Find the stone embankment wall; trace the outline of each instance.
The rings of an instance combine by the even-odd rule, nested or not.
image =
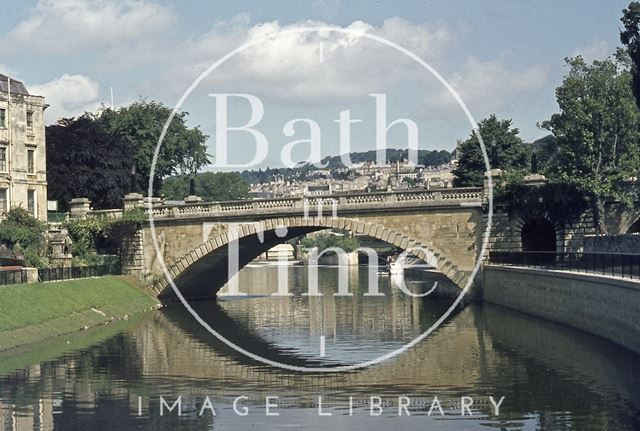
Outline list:
[[[585,274],[548,270],[484,265],[482,298],[489,302],[573,327],[593,334],[621,345],[640,354],[640,281],[602,276],[594,274]]]

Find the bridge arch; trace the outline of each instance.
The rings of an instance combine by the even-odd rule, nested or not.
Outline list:
[[[239,259],[238,270],[267,250],[278,244],[308,233],[331,228],[350,231],[379,239],[404,250],[408,250],[417,257],[426,261],[430,258],[429,252],[435,257],[436,269],[460,287],[464,287],[470,275],[469,271],[460,270],[437,246],[427,246],[416,239],[381,224],[369,222],[353,218],[339,217],[309,217],[300,216],[294,217],[268,219],[257,222],[238,223],[235,232],[230,230],[216,234],[175,261],[168,269],[176,286],[186,299],[197,299],[212,298],[231,276],[227,263],[229,244],[237,240]],[[154,286],[160,298],[169,300],[175,298],[175,294],[166,277],[162,277]]]
[[[629,234],[640,233],[640,218],[639,218],[634,222],[627,228],[626,233]]]

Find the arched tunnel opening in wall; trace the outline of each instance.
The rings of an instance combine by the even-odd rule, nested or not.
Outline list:
[[[434,250],[407,236],[384,227],[355,220],[352,226],[331,226],[338,223],[330,220],[304,226],[278,226],[272,223],[258,234],[255,230],[247,229],[237,235],[232,239],[226,234],[210,239],[174,263],[169,270],[176,286],[184,297],[189,300],[213,300],[217,293],[237,272],[273,247],[314,232],[330,229],[348,231],[358,235],[377,239],[389,244],[390,248],[405,251],[407,255],[441,273],[443,279],[457,290],[464,285],[468,274],[460,269],[438,250]],[[166,302],[178,299],[171,286],[165,281],[163,285],[158,284],[159,297]],[[385,262],[377,257],[371,257],[376,268],[384,267]],[[232,253],[237,255],[237,265],[228,265]],[[362,254],[367,254],[367,248],[365,244],[356,251]],[[360,263],[367,265],[372,261],[360,258]]]
[[[522,252],[530,252],[525,255],[526,263],[539,264],[551,262],[555,260],[555,254],[557,250],[557,235],[555,227],[552,222],[544,218],[531,218],[525,222],[521,230]]]

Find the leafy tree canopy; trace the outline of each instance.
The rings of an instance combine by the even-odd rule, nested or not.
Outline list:
[[[104,125],[106,132],[123,140],[130,150],[138,179],[138,189],[147,192],[153,155],[163,128],[171,113],[171,109],[158,102],[143,100],[117,110],[108,109],[103,111],[99,117],[100,123]],[[164,177],[180,172],[181,174],[193,173],[209,162],[204,143],[207,138],[198,127],[188,128],[186,124],[187,112],[181,112],[175,115],[169,126],[161,147],[154,172],[154,189],[160,189]]]
[[[87,113],[80,117],[63,119],[46,129],[47,145],[47,162],[49,186],[49,197],[60,202],[62,209],[66,209],[70,199],[76,197],[88,197],[97,209],[120,207],[123,195],[130,191],[131,173],[134,166],[136,174],[136,191],[147,192],[153,154],[164,125],[172,110],[158,102],[143,100],[116,110],[106,109],[97,114]],[[168,129],[160,151],[154,175],[154,189],[159,191],[164,177],[179,173],[193,173],[208,162],[205,143],[206,137],[198,127],[190,128],[186,125],[187,113],[181,112],[174,117]]]
[[[206,201],[218,201],[244,199],[248,197],[249,185],[242,177],[239,173],[234,172],[222,173],[205,172],[195,175],[196,194],[201,197]],[[163,184],[161,192],[167,199],[176,200],[184,199],[189,193],[189,176],[174,176],[166,179]]]
[[[620,49],[615,57],[587,64],[581,56],[566,59],[569,71],[555,92],[560,111],[541,125],[552,132],[556,139],[553,158],[547,171],[552,180],[575,185],[593,201],[597,222],[602,227],[603,198],[612,197],[628,201],[629,197],[625,191],[628,187],[628,180],[638,177],[640,165],[640,153],[639,149],[640,115],[633,96],[628,58]]]
[[[330,248],[336,248],[348,253],[355,251],[359,248],[359,242],[357,238],[347,235],[338,236],[328,233],[322,233],[315,235],[306,235],[301,241],[301,246],[307,249],[317,247],[319,252],[323,251]]]
[[[125,142],[117,136],[107,133],[94,114],[87,113],[78,118],[62,119],[56,124],[46,127],[47,174],[49,199],[58,200],[62,210],[68,209],[68,203],[73,197],[88,197],[95,208],[116,208],[121,206],[121,200],[130,183],[131,158],[129,149]]]
[[[528,169],[530,156],[530,149],[521,139],[517,128],[512,127],[512,119],[499,119],[493,113],[491,116],[481,121],[478,125],[486,150],[490,165],[492,169],[498,168],[507,171],[519,171]],[[482,186],[486,167],[483,157],[479,140],[476,133],[472,132],[468,139],[459,143],[458,150],[458,165],[454,172],[454,186],[459,187]]]
[[[621,19],[624,27],[620,34],[620,41],[627,47],[627,51],[632,63],[631,71],[632,75],[632,89],[637,106],[640,107],[640,3],[634,1],[629,4],[629,7],[623,10],[623,15]]]

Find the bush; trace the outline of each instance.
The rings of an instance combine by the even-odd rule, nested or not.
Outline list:
[[[25,264],[29,266],[39,267],[46,266],[47,262],[45,250],[45,239],[44,235],[47,229],[47,225],[37,219],[25,209],[17,207],[12,209],[7,213],[6,217],[0,224],[0,243],[4,244],[11,248],[16,255],[20,255],[24,257]]]
[[[97,252],[106,250],[112,253],[119,253],[126,240],[132,237],[147,219],[146,215],[142,210],[137,209],[125,211],[121,219],[93,218],[70,220],[65,225],[73,242],[71,247],[71,251],[74,257],[72,262],[73,266],[83,266],[96,265],[102,261]]]

